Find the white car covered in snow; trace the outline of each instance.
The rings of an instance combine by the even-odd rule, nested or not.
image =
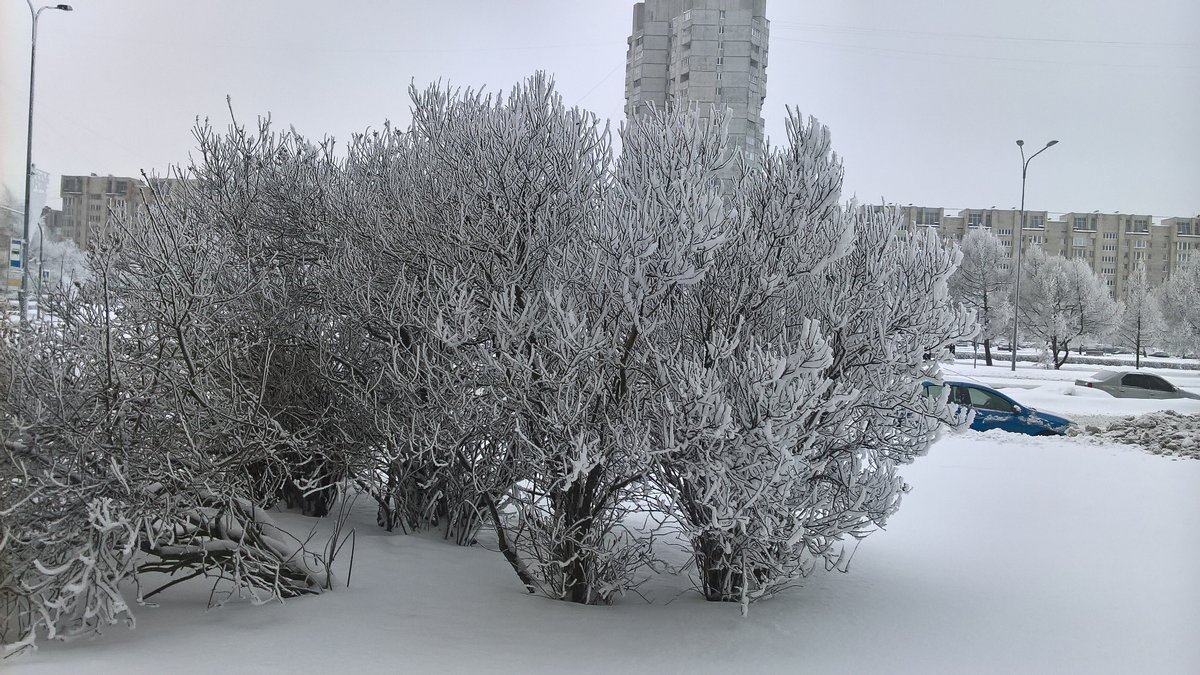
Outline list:
[[[1088,377],[1076,380],[1075,385],[1102,390],[1117,398],[1168,399],[1185,398],[1200,399],[1200,395],[1176,387],[1160,376],[1142,372],[1123,370],[1102,370]]]

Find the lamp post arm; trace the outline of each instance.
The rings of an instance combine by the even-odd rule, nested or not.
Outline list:
[[[1037,152],[1032,155],[1025,163],[1027,168],[1029,162],[1031,162],[1033,158],[1040,154],[1053,145],[1047,145]]]

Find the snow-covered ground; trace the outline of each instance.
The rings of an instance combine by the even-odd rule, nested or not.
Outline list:
[[[372,511],[361,503],[352,517],[358,536],[351,587],[311,598],[258,607],[238,602],[205,612],[207,585],[181,585],[162,594],[160,608],[137,608],[137,630],[114,627],[99,639],[45,644],[40,651],[0,664],[13,673],[269,673],[273,672],[720,673],[1200,673],[1200,579],[1195,562],[1200,559],[1200,462],[1157,457],[1125,446],[1098,446],[1078,438],[1034,438],[995,432],[948,435],[904,474],[914,488],[889,526],[861,543],[848,574],[819,573],[782,597],[753,606],[744,619],[734,606],[708,603],[689,591],[687,578],[663,574],[642,587],[649,602],[631,596],[612,607],[584,607],[525,595],[501,555],[482,548],[460,549],[435,538],[386,534],[375,526]],[[280,519],[300,530],[311,520],[286,514]]]
[[[208,672],[217,667],[228,672],[558,672],[1003,672],[1200,672],[1200,648],[1191,634],[1200,622],[1200,579],[1193,566],[1200,557],[1200,462],[1156,457],[1126,446],[1097,444],[1097,438],[1042,438],[968,432],[948,436],[903,474],[915,488],[889,526],[860,545],[849,575],[819,573],[789,594],[752,607],[748,618],[740,617],[735,607],[706,603],[689,590],[688,578],[663,573],[642,587],[647,601],[631,596],[614,607],[579,607],[523,594],[502,556],[482,548],[460,549],[431,537],[388,535],[377,528],[365,502],[352,516],[359,535],[351,586],[318,597],[259,607],[241,601],[205,612],[209,587],[191,582],[161,594],[162,607],[137,607],[138,629],[111,628],[101,638],[64,644],[44,642],[41,651],[0,663],[14,673]],[[1163,410],[1200,415],[1200,400],[1150,401],[1119,399],[1071,383],[1096,367],[1068,365],[1058,372],[1020,363],[1017,372],[960,361],[942,366],[947,379],[973,379],[1002,389],[1022,403],[1064,414],[1086,424]],[[1200,392],[1200,371],[1158,370],[1178,386]],[[280,518],[298,531],[308,530],[311,520],[284,513]]]

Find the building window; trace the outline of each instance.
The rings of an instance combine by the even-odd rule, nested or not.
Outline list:
[[[1116,256],[1102,256],[1102,263],[1107,263],[1116,264]]]
[[[1074,229],[1079,230],[1085,230],[1087,226],[1087,217],[1077,217],[1079,216],[1073,218],[1073,225]]]
[[[1117,248],[1115,244],[1105,244],[1101,247],[1103,251],[1116,251],[1116,247]]]
[[[1011,236],[1013,231],[1012,229],[1008,228],[998,228],[996,233],[1000,236]]]
[[[1045,217],[1040,215],[1027,216],[1027,222],[1026,227],[1033,229],[1044,229],[1045,225]]]
[[[1089,242],[1088,237],[1074,237],[1073,242],[1073,247],[1084,247],[1088,246]]]
[[[983,220],[983,212],[970,212],[968,215],[968,227],[981,227]]]
[[[1125,222],[1125,231],[1128,233],[1144,233],[1148,232],[1148,222],[1144,219],[1127,219]]]
[[[1117,239],[1119,235],[1115,232],[1106,232],[1102,234],[1104,239]]]
[[[1182,235],[1193,235],[1193,230],[1191,221],[1181,221],[1177,223],[1177,234]],[[1200,234],[1198,231],[1197,234]]]
[[[1134,249],[1142,249],[1147,248],[1148,241],[1142,239],[1134,241]]]
[[[691,10],[685,10],[681,16],[681,20],[686,22],[691,20]]]

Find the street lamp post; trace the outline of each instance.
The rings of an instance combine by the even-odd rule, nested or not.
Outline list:
[[[29,92],[29,104],[27,138],[27,153],[22,245],[21,269],[21,282],[19,292],[19,305],[22,323],[28,320],[27,305],[29,285],[29,276],[28,255],[30,234],[31,204],[31,187],[33,175],[32,160],[32,146],[36,45],[38,19],[42,11],[49,9],[64,11],[72,11],[72,6],[64,4],[41,7],[35,10],[31,0],[26,0],[32,17],[32,29]]]
[[[1019,296],[1021,273],[1021,255],[1023,247],[1023,232],[1026,223],[1025,200],[1026,177],[1029,164],[1034,158],[1059,141],[1051,140],[1039,151],[1026,159],[1024,153],[1024,143],[1022,139],[1015,141],[1021,152],[1022,164],[1021,212],[1020,225],[1014,238],[1016,250],[1013,329],[1011,345],[1011,371],[1015,372],[1018,343],[1019,308],[1020,300]]]

